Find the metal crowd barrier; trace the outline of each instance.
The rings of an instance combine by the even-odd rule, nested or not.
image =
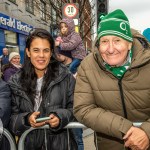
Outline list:
[[[25,139],[29,132],[30,132],[37,129],[49,129],[49,125],[46,125],[38,128],[34,128],[32,127],[24,132],[20,138],[19,141],[18,146],[18,150],[24,150],[24,145]],[[65,128],[69,129],[72,128],[88,128],[86,126],[78,122],[70,122]],[[133,122],[133,126],[140,127],[142,123],[138,122],[134,123]]]
[[[16,143],[12,135],[11,134],[7,129],[3,128],[3,125],[1,119],[0,120],[0,132],[1,136],[5,136],[9,142],[10,146],[10,150],[17,150],[16,145]]]
[[[49,129],[49,125],[46,125],[38,128],[34,128],[32,127],[24,132],[21,136],[19,140],[18,146],[18,150],[24,150],[24,145],[25,139],[29,132],[30,132],[37,129]],[[82,124],[78,122],[70,122],[65,128],[69,129],[72,128],[85,128],[87,127]],[[69,142],[69,137],[68,140]]]

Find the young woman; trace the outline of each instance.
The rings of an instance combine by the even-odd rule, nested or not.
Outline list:
[[[50,126],[50,130],[36,130],[30,133],[27,137],[25,143],[25,150],[44,150],[46,149],[51,150],[68,150],[67,132],[64,128],[73,118],[73,114],[72,110],[73,104],[73,93],[74,89],[75,81],[74,77],[69,73],[66,67],[62,65],[54,59],[53,54],[54,46],[54,42],[52,37],[49,32],[43,29],[36,29],[27,37],[26,45],[24,65],[20,72],[15,75],[9,82],[12,92],[12,112],[10,124],[10,128],[14,134],[19,136],[27,129],[31,127],[40,127],[46,124]],[[36,122],[37,117],[50,117],[50,120],[40,122]],[[70,136],[70,143],[69,143],[73,150],[76,149],[76,144],[74,141],[72,136]]]

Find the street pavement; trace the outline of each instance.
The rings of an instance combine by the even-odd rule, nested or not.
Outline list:
[[[92,130],[88,128],[87,129],[83,129],[83,136],[84,146],[84,150],[96,150],[94,143],[94,134],[93,130]]]

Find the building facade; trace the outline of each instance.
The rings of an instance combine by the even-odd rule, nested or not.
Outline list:
[[[16,51],[20,53],[21,57],[21,63],[23,63],[23,61],[25,46],[26,37],[33,28],[42,28],[46,29],[50,32],[50,19],[47,18],[46,12],[47,8],[49,11],[49,5],[43,0],[35,0],[37,1],[29,0],[0,0],[0,56],[2,53],[2,48],[7,47],[9,51],[9,53],[13,51]]]

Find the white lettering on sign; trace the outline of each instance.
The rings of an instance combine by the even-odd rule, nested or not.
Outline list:
[[[17,29],[22,31],[27,32],[29,33],[32,28],[31,28],[26,25],[22,25],[21,22],[22,21],[17,21]]]
[[[0,22],[3,26],[4,25],[14,28],[15,28],[15,19],[11,18],[8,19],[3,17],[0,17]]]
[[[68,17],[73,18],[77,15],[78,11],[77,7],[73,4],[69,4],[65,6],[64,9],[64,15]]]
[[[15,28],[21,31],[23,31],[29,33],[32,28],[27,25],[23,25],[21,21],[16,20],[13,18],[8,18],[0,17],[0,24],[10,27],[15,29]]]

